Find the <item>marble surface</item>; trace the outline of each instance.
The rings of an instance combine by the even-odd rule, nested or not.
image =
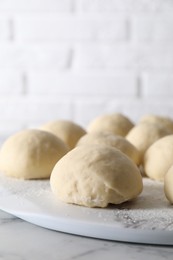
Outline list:
[[[78,236],[61,233],[56,231],[52,231],[29,223],[4,212],[0,210],[0,260],[39,260],[46,259],[53,260],[57,259],[62,260],[78,259],[83,260],[92,259],[96,260],[115,259],[138,259],[143,260],[150,259],[154,260],[163,259],[173,259],[173,246],[156,246],[115,242],[103,240],[87,238]]]

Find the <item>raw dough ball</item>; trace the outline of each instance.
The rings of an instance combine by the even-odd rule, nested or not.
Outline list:
[[[116,135],[125,136],[134,125],[128,118],[121,114],[115,113],[116,114],[103,115],[96,118],[92,121],[90,123],[88,127],[88,132],[108,132]]]
[[[113,134],[105,133],[99,132],[101,133],[91,133],[87,134],[80,138],[80,139],[77,144],[78,146],[81,145],[89,145],[102,144],[114,147],[118,149],[128,156],[134,163],[138,165],[140,161],[140,157],[139,152],[136,147],[135,147],[128,141],[123,137],[114,135]]]
[[[172,205],[173,203],[173,164],[169,169],[165,176],[164,181],[164,192],[166,197]]]
[[[147,149],[157,140],[167,135],[171,135],[171,131],[161,125],[156,124],[152,123],[140,123],[132,128],[129,132],[126,137],[126,139],[130,142],[139,150],[141,157],[141,164],[143,160],[143,157]]]
[[[0,170],[9,176],[19,178],[28,179],[49,178],[53,168],[56,163],[61,157],[67,153],[68,149],[61,139],[50,133],[44,131],[38,130],[24,130],[13,135],[6,140],[2,146],[0,153]]]
[[[82,127],[75,123],[71,121],[65,120],[59,120],[55,121],[49,122],[39,128],[41,129],[50,132],[54,134],[60,138],[68,145],[70,149],[74,148],[77,142],[86,132]]]
[[[142,122],[152,123],[159,124],[171,131],[173,134],[173,120],[171,118],[157,115],[146,115],[142,117],[139,122],[141,123]]]
[[[65,202],[91,207],[105,207],[110,203],[115,204],[119,204],[137,197],[141,193],[143,186],[142,177],[136,165],[123,153],[115,148],[103,145],[95,145],[93,146],[79,146],[75,148],[63,157],[55,166],[51,174],[50,183],[53,193],[61,200]]]
[[[149,147],[145,154],[144,159],[144,168],[146,175],[152,179],[163,181],[166,173],[170,167],[173,163],[173,135],[169,135],[158,140]]]

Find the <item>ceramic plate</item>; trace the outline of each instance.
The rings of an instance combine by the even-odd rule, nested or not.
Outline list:
[[[173,245],[173,207],[169,204],[164,195],[163,188],[163,184],[158,182],[147,179],[144,179],[144,190],[138,198],[130,202],[123,203],[122,205],[115,206],[111,205],[110,207],[104,209],[96,208],[88,208],[80,206],[67,204],[63,203],[55,198],[51,191],[48,180],[18,180],[7,177],[1,174],[0,177],[0,209],[29,222],[45,228],[77,235],[110,240],[139,243]]]

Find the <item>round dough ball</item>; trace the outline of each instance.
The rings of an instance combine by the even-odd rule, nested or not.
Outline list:
[[[132,128],[129,132],[126,137],[127,140],[131,143],[139,150],[141,159],[141,163],[142,163],[144,155],[147,149],[157,140],[167,135],[171,135],[171,131],[164,127],[158,124],[150,123],[140,123]]]
[[[87,134],[80,138],[77,144],[77,146],[82,145],[92,145],[101,144],[110,146],[114,147],[118,149],[129,157],[134,163],[138,165],[140,162],[140,157],[139,152],[136,147],[132,145],[129,141],[127,141],[124,137],[120,136],[112,135],[114,134],[99,132],[101,133],[91,133]]]
[[[25,130],[17,133],[9,137],[4,143],[1,148],[0,153],[0,170],[8,176],[25,179],[35,179],[46,178],[50,177],[51,172],[54,166],[59,159],[67,153],[68,149],[61,139],[50,133],[44,131],[38,130]]]
[[[113,114],[105,115],[103,115],[96,118],[92,121],[90,123],[88,127],[88,132],[108,132],[116,135],[125,136],[134,125],[128,118],[121,114],[117,113]]]
[[[168,199],[171,204],[173,204],[173,164],[169,169],[164,178],[164,192],[167,199]]]
[[[71,203],[91,207],[105,207],[110,203],[115,204],[119,204],[137,197],[141,193],[143,186],[142,177],[137,166],[123,153],[115,148],[103,145],[96,145],[92,146],[79,146],[75,148],[63,157],[55,166],[51,174],[50,183],[52,191],[59,199],[67,203]]]
[[[166,173],[170,167],[173,163],[173,135],[169,135],[158,140],[149,147],[145,154],[144,159],[144,166],[145,174],[152,179],[163,181]]]
[[[52,133],[60,138],[68,145],[69,149],[73,149],[75,146],[77,142],[86,132],[82,127],[75,123],[71,121],[65,120],[55,120],[57,121],[52,121],[47,123],[40,127],[41,130],[47,131]]]
[[[166,128],[173,133],[173,120],[171,118],[157,115],[146,115],[142,117],[141,118],[139,122],[139,123],[143,122],[152,123],[159,124]]]

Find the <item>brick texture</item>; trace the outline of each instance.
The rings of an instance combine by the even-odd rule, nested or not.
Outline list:
[[[81,12],[159,12],[169,11],[173,10],[173,6],[170,0],[164,0],[166,1],[160,0],[110,0],[77,0],[77,9]]]
[[[17,16],[15,20],[16,35],[16,39],[22,42],[50,42],[59,41],[57,42],[66,41],[78,42],[81,41],[109,41],[124,40],[127,38],[126,19],[121,17],[117,17],[104,16],[106,17],[98,16],[87,16],[63,15],[59,16],[54,14],[49,14],[45,15],[25,15]]]
[[[23,86],[22,77],[21,73],[17,71],[9,70],[0,69],[0,95],[5,97],[6,96],[21,96],[23,92]]]
[[[73,0],[43,0],[45,1],[39,0],[14,0],[16,1],[10,0],[6,0],[4,1],[0,1],[0,12],[7,13],[11,13],[22,12],[20,13],[27,12],[39,12],[37,13],[46,12],[68,12],[72,11],[73,7]]]
[[[164,42],[168,44],[168,42],[173,42],[173,19],[171,14],[166,16],[165,15],[161,15],[155,14],[153,18],[153,15],[148,15],[144,17],[139,16],[135,17],[134,18],[132,23],[133,25],[133,33],[132,37],[136,40],[140,42],[144,42],[146,41],[150,43],[153,42]]]
[[[168,45],[166,49],[165,46],[161,45],[160,46],[152,44],[148,45],[131,45],[127,44],[109,45],[102,44],[98,46],[99,45],[93,44],[95,45],[85,45],[80,46],[76,52],[76,58],[74,66],[79,70],[86,69],[94,69],[99,68],[106,69],[110,69],[114,68],[118,70],[120,69],[141,70],[163,69],[164,70],[169,69],[173,69],[173,45]]]
[[[47,70],[54,69],[52,70],[63,69],[68,68],[72,52],[71,46],[67,45],[68,46],[62,45],[55,45],[51,44],[47,45],[25,44],[26,45],[18,44],[2,44],[4,45],[0,45],[0,68],[10,68],[15,70],[18,69],[25,70],[30,69],[43,70]]]
[[[134,96],[136,95],[136,80],[135,75],[128,74],[110,75],[103,75],[101,72],[93,75],[90,73],[85,74],[75,75],[71,73],[45,73],[44,75],[39,73],[35,73],[31,72],[29,75],[29,81],[28,94],[35,95],[55,95],[53,94],[64,96],[69,96],[75,98],[77,97],[90,96]],[[52,83],[50,86],[50,81]],[[128,88],[126,89],[127,84]]]
[[[136,122],[143,114],[150,113],[165,115],[173,117],[172,113],[173,83],[173,22],[172,14],[173,8],[173,1],[167,0],[51,0],[15,0],[0,1],[0,116],[1,120],[0,139],[20,129],[28,127],[35,127],[47,121],[59,118],[71,119],[85,127],[95,117],[103,113],[122,112]]]
[[[3,42],[8,42],[10,39],[11,32],[10,31],[10,20],[8,15],[7,17],[3,15],[1,16],[0,17],[0,43]]]
[[[147,73],[142,76],[143,80],[143,96],[157,98],[157,97],[167,99],[167,100],[172,99],[173,93],[173,76],[171,73],[159,74],[154,73],[150,74]]]

